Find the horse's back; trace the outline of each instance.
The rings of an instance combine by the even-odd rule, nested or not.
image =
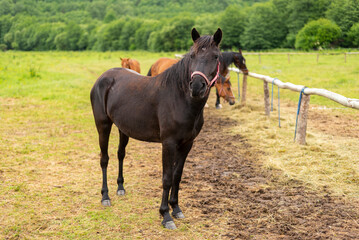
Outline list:
[[[111,120],[119,129],[123,133],[128,136],[139,140],[157,142],[159,141],[159,125],[157,117],[157,108],[159,100],[159,90],[160,82],[155,78],[151,78],[139,74],[127,68],[114,68],[105,72],[98,80],[96,85],[102,85],[109,82],[107,93],[102,95],[105,96],[103,105],[105,109],[104,111]]]
[[[151,76],[155,76],[158,75],[163,72],[169,68],[173,65],[177,63],[180,60],[169,58],[159,58],[152,66],[150,70],[151,72]]]
[[[130,69],[131,69],[139,73],[141,73],[140,67],[140,63],[136,60],[134,59],[130,59]]]

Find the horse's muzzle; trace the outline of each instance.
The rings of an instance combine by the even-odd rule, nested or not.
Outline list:
[[[203,78],[199,76],[194,76],[196,77],[193,77],[189,84],[189,88],[190,92],[192,98],[203,98],[205,95],[207,91],[207,87],[208,87],[206,83],[203,79]]]

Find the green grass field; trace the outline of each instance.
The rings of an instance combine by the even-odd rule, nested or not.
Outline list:
[[[125,176],[128,195],[123,199],[113,198],[114,207],[105,209],[100,205],[101,171],[99,163],[99,150],[89,97],[91,87],[100,74],[112,67],[120,67],[120,57],[131,57],[140,61],[142,74],[146,75],[150,65],[161,56],[174,57],[174,53],[122,52],[0,52],[0,182],[0,239],[13,239],[21,238],[32,239],[131,239],[135,238],[168,239],[176,236],[180,239],[204,239],[213,237],[215,233],[206,231],[201,222],[190,226],[186,219],[175,234],[160,227],[158,210],[161,191],[161,177],[155,183],[159,192],[145,191],[148,172],[161,172],[160,145],[145,144],[130,140],[125,168],[129,169]],[[298,94],[285,90],[281,90],[283,127],[277,129],[275,117],[268,119],[263,115],[262,106],[263,82],[249,77],[248,84],[248,106],[242,108],[237,104],[231,107],[226,104],[223,113],[240,122],[231,132],[241,134],[267,154],[261,160],[265,167],[280,169],[287,178],[301,180],[313,187],[327,185],[337,194],[359,198],[358,180],[359,166],[358,138],[324,134],[309,126],[307,147],[292,144],[296,106]],[[324,88],[351,98],[359,98],[359,55],[348,56],[345,64],[342,56],[321,56],[317,64],[315,55],[304,55],[292,56],[289,64],[286,55],[261,55],[261,64],[258,63],[258,56],[247,55],[247,67],[253,72],[278,78],[283,81],[318,88]],[[115,181],[117,166],[116,154],[118,133],[114,130],[110,142],[109,186],[112,191],[116,188]],[[358,110],[343,108],[322,113],[329,117],[339,115],[357,122],[359,114]],[[312,96],[311,106],[326,106],[330,108],[342,108],[339,104],[323,98]],[[237,92],[236,74],[232,73],[233,90]],[[215,110],[212,105],[214,95],[212,91],[211,98],[211,110]],[[354,124],[352,131],[359,131],[359,126]],[[151,168],[149,163],[156,163]]]

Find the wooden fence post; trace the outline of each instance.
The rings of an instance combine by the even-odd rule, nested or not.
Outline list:
[[[347,55],[345,51],[344,56],[345,64],[347,61]]]
[[[290,63],[290,54],[289,53],[287,54],[288,58],[288,63]]]
[[[246,104],[246,99],[247,83],[247,76],[249,75],[243,75],[242,89],[241,104],[241,105],[245,106]]]
[[[319,61],[319,53],[317,53],[317,64]]]
[[[263,81],[264,91],[264,96],[265,110],[265,114],[268,116],[270,116],[270,106],[269,91],[268,83],[265,81]]]
[[[306,136],[307,122],[309,105],[310,99],[310,95],[307,95],[303,94],[301,103],[300,110],[298,118],[298,127],[297,131],[296,140],[299,144],[304,145],[306,144]]]
[[[259,52],[258,56],[259,60],[259,64],[261,64],[261,54]]]

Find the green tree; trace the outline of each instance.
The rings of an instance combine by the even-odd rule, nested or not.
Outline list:
[[[0,17],[0,44],[5,44],[4,36],[10,31],[12,25],[13,17],[12,17],[9,15],[4,15]],[[6,47],[8,48],[11,46],[9,45]]]
[[[296,39],[296,35],[301,28],[308,22],[314,20],[325,17],[325,13],[328,7],[330,0],[289,0],[287,7],[287,10],[289,14],[286,20],[287,26],[289,33],[287,36],[287,41],[289,46],[294,46]]]
[[[226,8],[226,9],[221,15],[219,19],[219,25],[221,28],[223,32],[223,39],[221,45],[222,49],[233,49],[233,48],[237,49],[242,47],[241,40],[241,36],[243,35],[246,23],[246,15],[239,7],[232,5]]]
[[[57,35],[55,39],[55,44],[57,49],[60,50],[79,50],[79,46],[78,44],[80,40],[83,33],[82,29],[79,25],[74,22],[69,22],[66,26],[63,32]]]
[[[279,19],[279,14],[276,9],[272,2],[262,3],[254,5],[249,14],[248,22],[245,28],[244,33],[242,37],[242,42],[243,46],[247,49],[266,49],[275,48],[281,46],[286,37],[287,31],[285,24],[285,19]]]
[[[334,23],[327,19],[321,19],[313,21],[306,24],[299,32],[296,39],[295,46],[298,49],[308,50],[313,49],[323,49],[328,48],[334,44],[341,36],[341,29]]]
[[[127,20],[125,19],[119,19],[105,25],[102,25],[98,30],[96,34],[96,41],[93,46],[92,49],[102,51],[114,50],[118,50],[122,48],[120,48],[120,43],[119,43],[122,32],[122,30]]]
[[[136,19],[128,19],[124,25],[120,36],[119,39],[119,49],[122,50],[131,50],[135,49],[135,34],[138,28],[139,30],[140,26],[141,28],[142,20]]]
[[[157,31],[163,25],[158,21],[150,20],[152,21],[146,21],[142,23],[141,27],[137,29],[135,35],[134,40],[135,38],[135,43],[136,49],[140,49],[145,50],[149,49],[148,42],[149,37],[150,39],[150,34],[153,32]]]
[[[354,24],[359,22],[359,0],[334,0],[331,4],[327,12],[326,13],[327,18],[333,21],[341,28],[343,32],[348,32],[350,29]]]
[[[359,22],[353,25],[348,33],[348,37],[351,42],[351,45],[354,47],[359,47]]]
[[[27,51],[32,50],[31,45],[32,41],[31,37],[36,29],[35,25],[36,25],[35,19],[34,17],[19,15],[13,18],[13,22],[10,29],[4,36],[4,41],[7,46],[10,46],[11,49],[20,50],[25,50]]]
[[[106,14],[104,18],[104,22],[107,23],[114,21],[116,18],[116,14],[114,10],[110,9],[109,9]]]
[[[12,14],[13,10],[13,6],[11,5],[13,5],[11,0],[1,0],[0,3],[0,16],[6,15],[10,14],[8,15]]]
[[[212,34],[216,31],[219,26],[220,28],[219,21],[219,16],[213,16],[212,18],[208,18],[207,14],[203,16],[197,17],[195,21],[195,26],[198,31],[202,34],[208,34],[208,35]],[[221,26],[222,30],[224,29]],[[223,48],[223,45],[220,46]]]
[[[96,2],[91,2],[87,7],[86,9],[90,14],[92,17],[101,20],[103,20],[106,14],[106,10],[107,6],[106,7],[106,2],[100,1],[94,1]]]

